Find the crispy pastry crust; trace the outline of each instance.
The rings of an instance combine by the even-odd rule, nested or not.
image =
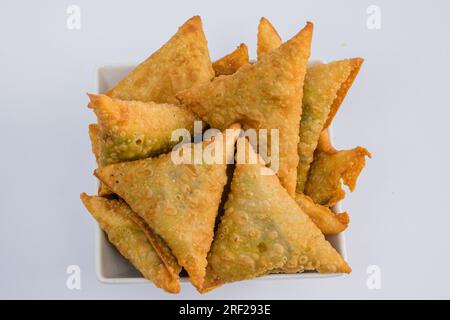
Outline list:
[[[298,34],[278,48],[265,55],[257,63],[247,65],[241,68],[233,75],[215,78],[212,82],[199,85],[177,94],[177,98],[213,127],[223,130],[232,123],[242,123],[245,128],[267,129],[269,133],[271,129],[279,129],[279,166],[278,175],[284,187],[293,195],[295,191],[297,175],[298,155],[297,150],[299,138],[298,136],[301,111],[301,101],[303,93],[303,83],[307,61],[309,57],[313,26],[310,22]]]
[[[244,44],[240,44],[234,51],[230,53],[216,61],[212,64],[216,77],[223,75],[230,75],[235,73],[239,69],[243,66],[249,63],[249,59],[248,50],[247,46]]]
[[[274,175],[262,175],[260,170],[264,167],[260,164],[237,164],[232,181],[231,192],[225,205],[225,212],[221,219],[208,259],[207,275],[201,292],[206,292],[216,287],[228,282],[250,279],[272,272],[286,272],[291,273],[302,272],[306,270],[316,270],[321,273],[350,272],[351,270],[348,265],[325,238],[321,231],[297,205],[295,201],[281,185],[278,178]]]
[[[145,278],[151,281],[157,286],[171,293],[177,293],[180,291],[178,275],[175,276],[170,273],[148,240],[144,232],[129,216],[131,210],[122,200],[113,200],[95,196],[89,196],[83,193],[81,199],[88,210],[97,221],[102,229],[106,232],[110,241],[119,251],[126,258],[142,273]]]

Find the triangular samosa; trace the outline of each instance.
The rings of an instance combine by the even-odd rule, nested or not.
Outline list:
[[[268,53],[277,48],[282,44],[282,40],[276,30],[270,22],[270,21],[263,17],[260,20],[258,27],[257,42],[257,57],[259,61],[264,54]]]
[[[332,151],[328,152],[318,150],[315,154],[313,163],[312,163],[305,189],[305,194],[312,198],[315,203],[327,206],[332,206],[345,197],[345,192],[342,188],[341,179],[349,188],[352,192],[356,186],[356,182],[359,175],[365,165],[365,156],[372,157],[368,150],[362,147],[357,147],[350,150]]]
[[[204,292],[228,282],[250,279],[255,277],[274,272],[302,272],[308,270],[313,270],[323,273],[349,273],[351,269],[339,254],[324,237],[320,230],[302,210],[298,207],[295,201],[281,185],[278,178],[274,175],[261,175],[262,164],[241,164],[237,163],[231,186],[231,192],[225,205],[225,211],[222,217],[209,254],[206,279],[202,291]]]
[[[243,66],[249,63],[248,49],[245,44],[242,44],[232,52],[214,62],[212,65],[215,72],[215,76],[228,75],[234,74],[235,72]]]
[[[232,75],[217,77],[212,82],[201,84],[181,92],[177,96],[183,104],[187,106],[212,127],[223,130],[231,124],[237,122],[243,124],[245,128],[266,129],[269,134],[272,129],[277,129],[279,136],[279,169],[277,173],[283,186],[293,195],[295,191],[297,173],[298,155],[297,151],[299,126],[301,111],[301,101],[303,93],[303,84],[307,61],[309,57],[313,27],[312,23],[307,23],[306,27],[279,48],[269,53],[256,63],[244,66]],[[270,153],[270,144],[259,146],[265,148]],[[271,137],[266,140],[270,143]]]
[[[206,258],[213,238],[214,227],[219,205],[224,187],[227,181],[226,168],[229,161],[233,159],[235,141],[237,137],[235,132],[233,135],[223,134],[212,141],[194,144],[185,144],[182,148],[155,158],[120,163],[102,167],[94,172],[97,177],[128,203],[133,210],[142,217],[152,230],[165,241],[180,264],[188,273],[191,281],[199,289],[204,279],[207,262]],[[226,149],[220,163],[206,162],[205,158],[195,156],[199,149],[223,151],[224,145]],[[183,159],[194,152],[194,161],[186,163],[178,162],[177,155],[182,154]],[[239,129],[238,125],[230,129]]]
[[[361,58],[352,58],[325,64],[317,64],[308,68],[305,79],[302,106],[302,114],[300,126],[299,162],[297,172],[297,181],[296,192],[303,192],[310,167],[319,138],[321,132],[330,125],[330,124],[358,73],[363,61]],[[280,46],[283,41],[276,30],[266,18],[261,18],[258,28],[258,59]]]
[[[200,16],[195,16],[184,23],[173,37],[157,51],[139,65],[117,84],[107,92],[108,96],[124,100],[153,101],[159,103],[169,103],[176,104],[175,94],[180,91],[202,82],[211,80],[214,76],[206,39],[203,30]]]
[[[303,193],[311,163],[314,157],[314,152],[317,146],[320,135],[325,126],[332,105],[337,98],[337,94],[352,73],[354,61],[358,61],[363,59],[355,58],[357,59],[348,59],[325,64],[317,64],[309,68],[306,73],[302,106],[303,110],[300,125],[300,141],[298,149],[299,155],[299,162],[297,174],[297,184],[296,191]]]
[[[157,155],[168,151],[179,142],[173,141],[171,139],[173,130],[182,128],[193,132],[195,118],[191,111],[182,106],[166,104],[158,104],[153,102],[125,101],[111,98],[105,95],[93,95],[89,95],[95,113],[96,113],[100,130],[100,165],[102,166],[114,163],[139,159]]]
[[[171,293],[178,293],[180,289],[178,276],[173,276],[167,269],[165,265],[156,252],[143,231],[129,216],[132,212],[128,205],[120,200],[116,200],[82,194],[81,199],[88,210],[106,233],[112,244],[118,249],[120,253],[132,263],[143,275],[147,279],[151,281],[157,286]]]

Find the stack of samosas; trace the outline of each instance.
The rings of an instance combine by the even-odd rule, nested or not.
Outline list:
[[[342,182],[352,191],[370,153],[362,147],[338,151],[331,145],[327,130],[360,69],[363,59],[354,58],[308,67],[313,28],[309,21],[299,33],[284,43],[268,20],[262,17],[258,28],[257,61],[250,63],[246,44],[242,44],[231,53],[212,64],[200,17],[196,16],[184,23],[170,40],[104,94],[89,94],[89,106],[96,114],[99,123],[89,125],[89,134],[98,167],[94,173],[100,182],[97,196],[81,195],[82,201],[107,235],[110,241],[147,279],[168,292],[179,293],[179,274],[184,268],[192,284],[202,293],[227,283],[275,273],[297,273],[306,271],[324,273],[348,273],[352,270],[324,236],[338,234],[347,228],[349,221],[348,213],[335,213],[332,206],[345,197]],[[178,141],[172,141],[172,133],[179,128],[193,134],[195,120],[202,120],[205,127],[215,128],[223,132],[228,129],[278,130],[280,144],[274,147],[267,138],[269,152],[276,150],[279,156],[279,170],[274,174],[264,174],[264,162],[244,135],[236,134],[218,135],[216,139],[183,145],[183,154],[194,154],[197,148],[224,148],[222,161],[217,163],[203,160],[192,163],[178,163],[172,160]],[[259,158],[255,163],[233,163],[235,145],[243,147],[246,156]]]

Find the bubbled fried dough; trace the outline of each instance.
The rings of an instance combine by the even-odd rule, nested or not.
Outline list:
[[[231,192],[225,205],[225,211],[218,228],[208,258],[207,275],[201,292],[204,292],[228,282],[250,279],[272,272],[301,272],[307,270],[315,270],[321,273],[350,272],[350,268],[347,264],[326,239],[319,229],[301,209],[282,186],[275,175],[261,175],[262,164],[237,164],[231,186]]]
[[[98,120],[100,149],[100,154],[99,159],[102,166],[115,163],[146,158],[151,156],[155,156],[168,151],[179,142],[172,140],[172,132],[178,129],[185,129],[192,133],[194,128],[195,117],[190,111],[181,106],[166,104],[160,104],[152,102],[128,101],[113,99],[105,95],[99,95],[89,94],[91,103]]]
[[[207,42],[203,30],[201,18],[196,15],[184,23],[170,40],[143,62],[139,65],[117,84],[105,93],[111,97],[126,100],[151,101],[159,103],[169,103],[176,104],[179,102],[175,98],[175,94],[180,91],[189,88],[194,85],[210,80],[214,77],[214,73],[207,46]]]
[[[249,63],[248,49],[245,44],[242,44],[232,52],[214,62],[213,64],[213,68],[215,72],[216,77],[223,75],[230,75],[235,73],[239,69],[243,66]]]
[[[126,258],[142,273],[144,277],[152,282],[157,286],[171,293],[178,293],[180,289],[178,275],[172,275],[167,269],[148,240],[144,232],[129,216],[131,210],[127,204],[120,200],[116,200],[82,194],[81,199],[88,210],[106,233],[110,241],[119,251],[122,255]]]
[[[233,147],[237,135],[229,136],[225,134],[211,142],[206,141],[202,143],[203,148],[214,146],[220,144],[226,147],[222,164],[212,164],[174,163],[171,153],[162,155],[158,157],[110,165],[97,169],[94,174],[118,195],[125,200],[132,210],[142,217],[152,230],[165,241],[180,264],[186,270],[193,285],[199,288],[203,282],[207,262],[206,257],[213,239],[214,226],[223,189],[227,181],[226,168],[228,160],[233,157]],[[184,145],[185,152],[194,152],[195,144]],[[231,127],[238,129],[239,125]]]
[[[338,151],[332,150],[328,152],[318,150],[315,155],[308,178],[305,189],[305,194],[312,198],[315,203],[330,207],[334,205],[345,197],[345,192],[342,187],[342,182],[349,187],[352,192],[355,188],[358,177],[365,165],[365,157],[371,157],[370,151],[362,147],[357,147],[350,150],[342,150]]]
[[[279,169],[277,173],[283,186],[293,195],[295,190],[298,160],[297,148],[299,139],[298,135],[303,91],[303,84],[307,61],[310,53],[313,25],[309,23],[298,34],[278,48],[269,53],[256,63],[243,66],[234,75],[217,77],[212,82],[204,83],[176,94],[178,99],[211,126],[222,130],[233,123],[241,123],[245,128],[266,129],[270,135],[271,129],[278,130],[279,142],[279,151],[274,155],[279,157]],[[267,149],[271,155],[271,146],[269,137]]]

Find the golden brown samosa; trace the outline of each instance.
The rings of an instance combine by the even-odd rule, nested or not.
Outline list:
[[[307,61],[309,57],[313,26],[310,22],[307,26],[291,39],[278,48],[269,53],[256,63],[243,66],[234,75],[217,77],[212,82],[201,84],[181,92],[177,96],[183,104],[187,106],[212,127],[223,130],[231,124],[237,122],[242,123],[245,128],[267,129],[269,134],[272,129],[277,129],[279,136],[279,169],[277,173],[283,186],[293,195],[295,190],[298,160],[297,146],[303,89],[303,84]],[[267,147],[270,155],[270,143]]]
[[[331,153],[336,153],[337,151],[334,147],[331,142],[330,134],[327,128],[321,132],[316,150],[316,152],[321,151],[323,151]]]
[[[101,166],[101,141],[100,128],[98,124],[90,124],[89,127],[89,139],[90,137],[92,151],[94,155],[96,160],[97,166]],[[99,182],[98,189],[98,195],[102,196],[106,196],[112,194],[113,192],[105,185],[101,182]]]
[[[97,165],[99,165],[100,161],[100,147],[101,143],[100,138],[100,129],[98,125],[99,124],[90,124],[88,127],[89,136],[91,144],[91,150],[95,157]]]
[[[257,40],[257,56],[258,60],[262,58],[263,55],[279,47],[282,43],[282,39],[268,19],[261,17],[258,27]]]
[[[237,163],[231,186],[231,192],[225,205],[225,211],[222,217],[209,254],[206,279],[201,291],[204,292],[228,282],[250,279],[273,272],[286,272],[293,273],[313,270],[323,273],[347,273],[352,270],[339,254],[324,237],[320,230],[298,206],[295,201],[281,185],[278,178],[274,175],[261,175],[262,164],[241,164]]]
[[[129,204],[133,211],[140,215],[154,232],[165,241],[180,264],[188,272],[191,282],[199,289],[204,279],[207,261],[206,259],[213,237],[214,226],[223,189],[227,181],[226,164],[233,156],[236,136],[229,137],[224,134],[213,141],[197,144],[186,144],[182,148],[154,158],[114,164],[100,168],[95,171],[96,176]],[[180,152],[185,156],[194,152],[200,148],[204,150],[214,150],[216,146],[221,147],[227,145],[221,163],[206,162],[206,158],[197,158],[195,162],[179,163],[176,157]],[[232,129],[236,129],[240,126],[233,126]]]
[[[170,274],[177,278],[181,270],[181,267],[178,263],[175,256],[172,253],[170,249],[161,237],[158,236],[147,224],[140,216],[130,209],[127,212],[128,217],[137,225],[139,226],[146,236],[148,240],[152,245],[156,252],[159,256],[165,265]]]
[[[349,60],[351,70],[349,75],[345,81],[342,84],[337,93],[337,95],[331,106],[329,114],[326,122],[323,129],[325,129],[329,127],[341,105],[358,74],[363,63],[365,59],[361,58],[353,58]]]
[[[173,37],[157,51],[139,65],[117,84],[106,92],[108,96],[124,100],[153,101],[159,103],[169,103],[176,104],[175,94],[180,91],[202,82],[211,80],[214,75],[200,16],[195,16],[184,23]]]
[[[302,113],[300,127],[300,143],[298,148],[299,156],[299,163],[297,171],[297,182],[296,191],[300,193],[304,191],[305,185],[310,167],[319,138],[321,132],[328,127],[333,119],[358,73],[363,62],[363,58],[352,58],[325,64],[317,64],[308,68],[306,73],[302,105]],[[258,27],[258,59],[281,45],[282,39],[272,25],[266,18],[262,18]]]
[[[193,131],[195,118],[192,112],[179,105],[159,104],[153,102],[125,101],[111,98],[105,95],[96,95],[90,94],[89,96],[95,113],[98,119],[98,123],[100,130],[100,165],[102,166],[114,163],[139,159],[157,155],[168,151],[179,142],[173,141],[171,139],[173,130],[182,128],[187,130],[192,133]]]
[[[118,249],[120,253],[132,263],[143,275],[147,279],[151,281],[157,286],[171,293],[178,293],[180,289],[178,276],[173,276],[167,269],[163,262],[159,257],[142,230],[129,216],[131,209],[122,200],[115,200],[94,196],[89,196],[83,193],[81,199],[88,210],[106,233],[112,244]]]
[[[300,193],[296,193],[294,198],[297,204],[310,218],[316,225],[321,231],[325,235],[330,235],[337,234],[343,231],[347,228],[349,222],[349,218],[347,212],[336,214],[330,210],[330,208],[321,205],[315,204],[311,198],[305,195]]]
[[[239,69],[243,66],[249,63],[249,59],[248,50],[247,46],[244,44],[240,44],[234,51],[219,59],[212,64],[216,77],[223,75],[230,75],[235,73]]]
[[[355,189],[358,176],[365,165],[365,156],[372,157],[368,150],[362,147],[353,148],[355,149],[327,152],[318,150],[315,155],[308,178],[305,189],[305,194],[312,198],[315,203],[327,206],[332,206],[345,197],[345,192],[342,187],[341,178],[345,185],[347,185],[352,192]]]
[[[326,122],[329,115],[331,106],[337,98],[337,93],[349,77],[352,71],[353,59],[348,59],[325,64],[317,64],[308,68],[305,79],[304,92],[302,104],[302,117],[300,123],[300,132],[299,130],[300,141],[298,149],[299,157],[299,163],[297,173],[297,183],[296,192],[303,192],[314,153],[318,143],[320,135],[324,128]]]

